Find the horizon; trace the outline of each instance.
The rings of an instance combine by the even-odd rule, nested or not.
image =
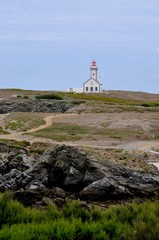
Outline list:
[[[0,88],[9,88],[32,89],[46,91],[57,89],[57,91],[66,91],[71,87],[82,87],[83,83],[89,79],[89,70],[92,60],[95,59],[99,70],[100,81],[103,85],[103,89],[110,91],[128,91],[154,93],[159,93],[159,69],[158,65],[159,59],[159,34],[158,30],[159,20],[158,12],[159,4],[157,0],[148,1],[148,0],[143,1],[125,0],[114,1],[102,0],[99,1],[95,0],[87,1],[81,0],[78,4],[71,0],[66,1],[68,2],[47,0],[44,2],[41,0],[25,0],[22,2],[18,0],[13,1],[9,0],[6,2],[0,2],[0,73]]]

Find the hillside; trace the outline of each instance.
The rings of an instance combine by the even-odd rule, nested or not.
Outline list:
[[[159,94],[155,94],[142,92],[124,91],[118,91],[108,90],[103,93],[99,95],[104,96],[111,98],[127,99],[141,101],[159,101]],[[13,89],[0,89],[0,99],[5,99],[3,100],[10,99],[15,99],[15,95],[20,96],[25,96],[34,97],[37,95],[53,93],[59,93],[58,91],[39,91],[31,90]],[[60,92],[60,94],[67,96],[70,96],[70,93]]]

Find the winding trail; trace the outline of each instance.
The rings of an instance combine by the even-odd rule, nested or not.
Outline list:
[[[62,117],[65,115],[63,114],[56,114],[58,115],[54,115],[48,116],[43,119],[45,122],[45,124],[40,126],[36,128],[31,129],[25,132],[26,133],[30,133],[43,129],[47,128],[51,126],[52,126],[53,122],[53,118],[54,119],[58,117]],[[71,114],[67,114],[67,116],[71,116],[76,115],[78,114],[72,113]]]
[[[55,144],[60,145],[64,144],[72,146],[81,147],[97,148],[102,149],[121,149],[139,151],[148,152],[154,154],[158,154],[159,156],[159,153],[152,150],[155,146],[159,148],[159,141],[136,141],[128,142],[116,140],[108,140],[102,141],[104,140],[98,141],[88,141],[80,140],[76,142],[72,141],[66,141],[58,142],[54,140],[46,138],[38,137],[33,136],[25,133],[32,133],[42,129],[48,128],[48,127],[52,126],[54,119],[59,117],[64,119],[65,117],[72,116],[76,116],[79,114],[77,113],[66,113],[68,114],[62,113],[64,114],[51,115],[44,118],[45,124],[42,125],[36,128],[33,128],[27,131],[19,132],[13,132],[9,134],[5,135],[0,134],[0,138],[18,140],[16,141],[24,140],[29,141],[32,145],[32,143],[37,142],[49,143],[55,145]],[[0,120],[5,117],[3,115]]]

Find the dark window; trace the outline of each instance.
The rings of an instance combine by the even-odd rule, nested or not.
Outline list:
[[[86,91],[88,91],[88,87],[86,87]]]
[[[95,75],[93,72],[93,77]]]
[[[98,91],[98,87],[95,87],[95,91]]]
[[[90,89],[91,93],[93,91],[93,87],[91,87]]]

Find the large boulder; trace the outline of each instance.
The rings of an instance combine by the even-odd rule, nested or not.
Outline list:
[[[47,162],[46,161],[46,166],[48,174],[48,181],[49,187],[54,186],[58,186],[68,190],[69,189],[73,189],[74,191],[78,191],[88,184],[105,176],[105,174],[102,170],[102,169],[96,166],[96,164],[91,161],[83,151],[79,150],[76,148],[68,146],[59,146],[52,150],[49,155],[50,155]]]
[[[22,151],[17,153],[16,152],[10,152],[0,155],[0,190],[3,191],[9,189],[14,192],[14,197],[21,201],[27,205],[44,205],[50,202],[57,204],[59,206],[69,199],[77,199],[93,201],[101,201],[125,199],[136,197],[146,197],[150,198],[159,196],[159,174],[156,170],[154,173],[147,173],[130,169],[120,165],[116,165],[103,161],[99,161],[88,155],[84,152],[74,147],[62,145],[63,146],[57,146],[50,150],[48,150],[42,155],[32,155],[27,152]]]

